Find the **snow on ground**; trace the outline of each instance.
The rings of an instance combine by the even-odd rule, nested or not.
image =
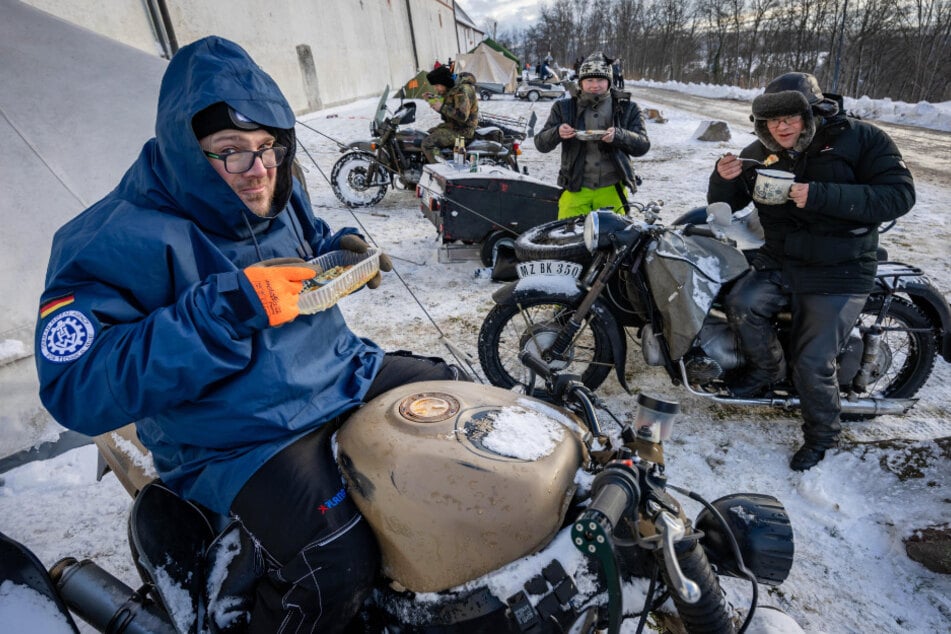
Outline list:
[[[790,513],[796,540],[796,559],[789,579],[778,588],[761,588],[760,603],[780,607],[811,633],[947,631],[951,610],[951,578],[933,573],[907,557],[901,540],[917,529],[948,522],[951,512],[951,468],[935,439],[951,437],[951,366],[939,360],[917,406],[905,417],[884,416],[868,422],[846,424],[842,448],[830,452],[821,465],[803,474],[789,471],[788,460],[800,441],[799,418],[787,413],[716,406],[690,396],[669,384],[661,372],[645,367],[635,347],[627,364],[628,381],[637,390],[681,402],[683,411],[665,448],[671,483],[695,490],[709,500],[734,492],[764,492],[780,498]],[[445,251],[433,226],[422,216],[412,191],[390,191],[377,207],[352,212],[340,206],[325,179],[340,152],[328,138],[299,125],[300,140],[317,162],[316,166],[301,154],[316,212],[334,226],[355,225],[394,258],[395,268],[378,290],[357,292],[341,302],[352,329],[387,348],[450,356],[440,339],[443,335],[477,363],[476,340],[481,321],[492,305],[491,294],[498,288],[464,250]],[[96,449],[89,445],[44,462],[35,462],[0,475],[0,530],[30,547],[47,567],[62,557],[92,558],[135,588],[138,582],[126,545],[126,516],[131,502],[113,475],[95,483]],[[653,149],[635,162],[645,181],[635,200],[663,199],[667,220],[703,202],[707,177],[717,156],[738,151],[752,139],[747,130],[733,130],[733,142],[708,144],[691,139],[700,117],[662,108],[667,124],[647,123]],[[946,211],[951,198],[951,185],[919,184],[917,206],[883,240],[893,258],[922,266],[947,298],[951,293],[951,230]],[[303,116],[306,125],[342,142],[366,137],[376,98]],[[528,141],[521,161],[534,176],[554,183],[559,155],[540,155]],[[636,403],[611,377],[600,392],[619,417],[631,414]],[[485,111],[513,117],[527,116],[532,105],[505,97],[480,103]],[[749,596],[748,584],[729,580],[725,584],[733,604],[743,607]],[[435,124],[436,115],[421,105],[416,128]],[[542,125],[552,102],[534,104]],[[18,354],[14,344],[4,343],[4,354]],[[700,510],[693,502],[686,505],[692,517]]]

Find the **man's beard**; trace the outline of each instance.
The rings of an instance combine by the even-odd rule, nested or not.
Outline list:
[[[269,181],[265,178],[251,180],[241,183],[241,188],[251,188],[263,186],[264,191],[250,198],[242,197],[242,200],[249,209],[257,216],[266,218],[270,216],[272,211],[274,192],[273,188],[269,187]]]

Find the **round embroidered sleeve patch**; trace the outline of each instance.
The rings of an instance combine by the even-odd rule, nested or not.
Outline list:
[[[70,362],[78,358],[88,350],[94,340],[95,334],[94,327],[88,318],[79,311],[69,310],[58,315],[45,326],[42,336],[41,351],[44,357],[52,362],[61,363]]]

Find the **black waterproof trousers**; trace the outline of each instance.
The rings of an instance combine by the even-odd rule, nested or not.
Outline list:
[[[324,425],[280,452],[259,469],[240,491],[232,506],[232,511],[260,544],[268,573],[257,582],[248,632],[273,634],[341,632],[356,614],[376,579],[380,563],[378,546],[368,524],[363,519],[346,490],[332,453],[331,438],[345,417]],[[386,355],[381,369],[366,396],[366,402],[394,387],[417,381],[458,379],[467,377],[440,359],[419,357],[401,352]]]
[[[752,270],[738,281],[725,300],[726,312],[739,340],[740,347],[748,363],[768,376],[781,376],[782,364],[787,363],[792,375],[792,380],[801,400],[802,426],[805,443],[820,449],[834,447],[840,430],[840,393],[837,376],[837,358],[866,301],[867,294],[805,294],[791,293],[780,271],[764,271]],[[785,359],[771,322],[777,313],[787,307],[791,309],[792,317],[789,358]]]

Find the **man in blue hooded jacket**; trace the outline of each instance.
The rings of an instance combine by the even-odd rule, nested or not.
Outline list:
[[[171,489],[219,514],[238,516],[265,564],[266,575],[249,596],[239,623],[253,631],[337,631],[355,614],[380,563],[373,537],[346,493],[331,452],[330,437],[346,414],[383,391],[412,381],[456,378],[456,369],[441,361],[400,353],[389,354],[349,330],[338,308],[299,316],[296,299],[304,280],[315,275],[302,262],[335,249],[366,251],[367,245],[352,227],[334,233],[312,211],[301,183],[291,176],[295,149],[294,114],[274,81],[235,43],[212,36],[182,48],[169,63],[160,91],[155,133],[114,191],[62,227],[54,238],[36,333],[37,362],[42,402],[62,425],[89,435],[102,434],[136,420],[139,438],[151,452],[160,477]],[[382,256],[381,270],[390,270],[388,258]]]

